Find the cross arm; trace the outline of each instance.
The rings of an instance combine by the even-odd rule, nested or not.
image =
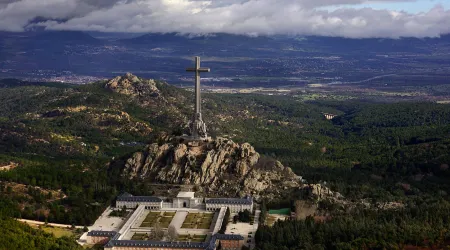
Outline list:
[[[199,69],[193,68],[187,68],[186,71],[189,72],[197,72],[195,71],[202,72],[210,72],[210,68],[197,68]]]

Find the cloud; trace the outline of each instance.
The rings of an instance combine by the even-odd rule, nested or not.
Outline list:
[[[414,2],[406,0],[263,0],[47,0],[43,1],[29,0],[0,0],[0,30],[21,31],[30,26],[42,26],[50,30],[74,30],[116,32],[167,32],[200,33],[225,32],[236,34],[287,34],[340,36],[360,38],[365,37],[392,37],[413,36],[417,37],[434,36],[450,32],[450,11],[439,5],[430,10],[415,14],[388,10],[376,10],[369,8],[356,8],[360,4],[380,2]],[[354,5],[355,8],[339,8],[333,11],[323,10],[324,6]],[[48,20],[37,23],[29,23],[37,18]]]

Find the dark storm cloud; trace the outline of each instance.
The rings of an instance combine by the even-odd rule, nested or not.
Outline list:
[[[215,0],[211,1],[203,0],[47,0],[43,1],[29,0],[10,1],[0,0],[0,30],[19,31],[30,25],[37,25],[54,30],[90,30],[110,32],[174,32],[197,33],[224,32],[239,34],[286,34],[325,35],[355,37],[364,37],[437,36],[441,34],[450,32],[450,11],[439,6],[421,13],[415,14],[385,10],[343,8],[332,11],[327,11],[320,8],[325,6],[348,5],[377,2],[409,2],[405,0],[379,0],[375,1],[353,0]],[[38,23],[28,24],[37,17],[49,20]],[[51,20],[66,20],[59,22]]]

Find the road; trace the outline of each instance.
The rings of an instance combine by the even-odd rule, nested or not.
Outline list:
[[[29,224],[34,225],[45,225],[45,222],[33,220],[21,219],[15,219],[18,221]],[[58,227],[65,228],[70,228],[73,226],[71,225],[63,224],[51,223],[47,223],[48,226]],[[84,229],[84,226],[76,226],[76,228]]]
[[[386,75],[377,76],[367,79],[358,81],[350,82],[344,82],[347,84],[354,84],[366,82],[370,82],[369,81],[381,78],[392,76],[396,76],[398,74],[388,74]]]

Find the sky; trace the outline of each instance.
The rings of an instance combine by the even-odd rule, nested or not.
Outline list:
[[[222,32],[235,34],[266,35],[286,34],[291,35],[311,35],[336,36],[356,38],[379,37],[393,38],[406,37],[436,37],[442,34],[450,33],[450,0],[0,0],[0,30],[18,32],[38,27],[50,30],[67,30],[140,33],[161,32],[174,32],[194,34],[200,34]]]

